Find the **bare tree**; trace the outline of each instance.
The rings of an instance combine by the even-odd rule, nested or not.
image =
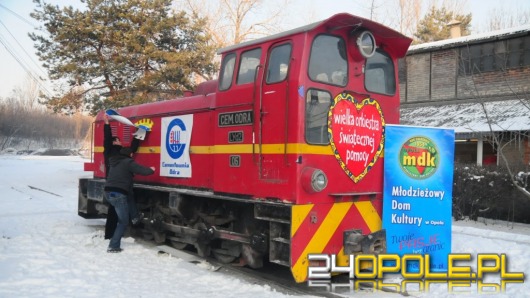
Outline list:
[[[350,10],[352,14],[362,16],[371,20],[377,21],[390,27],[395,28],[394,24],[390,24],[395,20],[392,18],[388,18],[388,12],[390,11],[394,12],[391,15],[395,13],[394,1],[374,0],[368,1],[353,1],[361,10],[352,8]],[[383,9],[388,9],[388,11],[383,11]],[[384,18],[379,16],[384,15]]]
[[[39,96],[39,86],[35,80],[30,76],[26,76],[25,80],[23,84],[14,88],[12,93],[12,97],[17,101],[22,108],[28,111],[37,110],[45,110],[45,106],[41,105],[38,100]]]
[[[13,97],[11,96],[6,98],[1,102],[0,111],[0,151],[1,151],[11,146],[16,136],[23,128],[23,124],[20,119],[22,119],[23,108],[18,101]]]
[[[84,116],[80,114],[69,116],[55,114],[45,108],[37,99],[38,94],[36,85],[31,79],[27,79],[25,85],[16,88],[9,97],[0,100],[0,151],[10,147],[21,148],[29,150],[39,142],[44,142],[44,145],[52,148],[60,144],[74,144],[82,141],[92,121],[91,117]]]
[[[467,7],[467,0],[432,0],[433,5],[436,7],[443,7],[447,10],[454,13],[455,14],[465,14],[465,12],[470,10]]]
[[[421,0],[399,0],[399,17],[400,15],[399,24],[399,31],[404,34],[408,36],[412,36],[417,27],[417,23],[421,16]]]
[[[207,32],[213,37],[214,41],[218,47],[223,47],[231,44],[235,44],[255,38],[265,36],[282,30],[282,17],[285,17],[288,12],[287,7],[291,4],[292,0],[278,0],[274,1],[268,0],[222,0],[218,1],[198,0],[178,0],[179,7],[183,7],[187,10],[198,16],[207,18]]]
[[[488,23],[484,25],[484,32],[492,31],[504,29],[515,27],[523,25],[530,23],[530,10],[519,9],[515,12],[511,12],[507,11],[504,7],[500,7],[493,10],[492,9],[489,13]]]
[[[517,172],[523,169],[528,171],[528,166],[524,162],[524,152],[516,152],[527,146],[520,146],[523,140],[530,141],[530,134],[524,131],[512,132],[506,130],[498,132],[493,129],[493,125],[501,126],[489,113],[484,96],[486,95],[484,91],[479,90],[477,81],[488,74],[483,72],[478,65],[469,63],[468,70],[463,72],[466,73],[469,91],[473,94],[476,101],[481,107],[489,127],[490,141],[496,150],[500,159],[497,163],[507,169],[512,183],[515,188],[527,198],[530,199],[530,192],[528,189],[528,176],[519,176]],[[508,55],[505,52],[501,51],[495,53],[499,73],[502,73],[502,83],[505,89],[509,90],[510,96],[519,100],[523,109],[530,113],[530,95],[528,87],[523,88],[519,88],[514,87],[514,82],[509,81],[509,77],[510,70],[507,66]],[[522,157],[519,161],[514,161],[513,157],[509,159],[509,155],[513,156],[514,152]]]
[[[375,5],[375,0],[372,0],[371,10],[377,10],[384,7],[386,11],[383,18],[378,17],[378,15],[375,11],[370,13],[374,20],[384,24],[408,36],[413,36],[417,29],[417,25],[422,15],[422,0],[406,0],[384,1],[382,5]]]
[[[384,4],[379,3],[378,4],[376,0],[372,0],[367,2],[369,13],[369,17],[372,21],[373,20],[377,19],[377,10]]]

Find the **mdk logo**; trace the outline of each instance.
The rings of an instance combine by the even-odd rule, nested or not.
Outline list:
[[[439,163],[439,157],[438,150],[434,142],[427,137],[417,136],[406,141],[401,148],[399,154],[400,165],[403,171],[410,177],[416,179],[425,179],[433,175],[437,170]]]

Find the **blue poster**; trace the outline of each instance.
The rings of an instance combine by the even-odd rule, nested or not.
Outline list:
[[[454,130],[425,127],[419,127],[392,125],[387,125],[384,152],[383,226],[387,234],[387,252],[391,254],[421,254],[430,256],[430,272],[447,272],[447,255],[451,253],[452,199],[453,172],[454,166]],[[409,272],[418,272],[418,263],[411,262],[406,265]]]

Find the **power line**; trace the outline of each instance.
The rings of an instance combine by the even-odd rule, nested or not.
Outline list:
[[[29,66],[29,65],[21,55],[17,55],[18,51],[15,50],[4,37],[0,33],[0,44],[3,45],[6,50],[15,60],[19,65],[26,73],[46,94],[51,95],[51,92],[44,86],[43,81]],[[42,68],[25,49],[2,21],[0,23],[5,29],[11,37],[27,56],[34,65],[36,65],[38,71],[42,73],[46,73]],[[24,22],[35,28],[35,25],[18,14],[1,4],[0,3],[0,8],[3,8]]]
[[[15,41],[24,52],[29,58],[32,63],[36,66],[38,70],[42,71],[41,66],[37,64],[33,58],[31,56],[18,41],[16,37],[12,34],[4,23],[0,20],[0,24],[4,27],[9,34]]]
[[[30,77],[32,79],[49,95],[51,95],[51,93],[44,85],[41,81],[41,80],[38,76],[36,77],[32,71],[26,67],[26,66],[13,51],[10,47],[8,43],[2,39],[2,37],[0,34],[0,44],[2,44],[10,55],[14,58],[17,62],[26,72]]]
[[[5,5],[0,4],[0,7],[3,8],[18,18],[24,22],[28,24],[34,28],[37,27],[34,24],[27,20],[26,19],[15,12],[4,6]]]

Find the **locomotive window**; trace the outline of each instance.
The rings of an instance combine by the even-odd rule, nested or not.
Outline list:
[[[250,83],[254,82],[256,73],[256,67],[260,64],[261,50],[260,48],[252,50],[242,53],[240,62],[239,71],[237,79],[237,83],[238,85]]]
[[[366,60],[365,75],[365,86],[368,91],[378,93],[384,94],[391,95],[395,94],[396,90],[395,74],[393,62],[388,55],[379,49],[378,49],[374,55]]]
[[[329,92],[313,89],[309,89],[306,95],[305,122],[305,135],[307,143],[312,144],[329,144],[328,127],[327,123],[329,110],[331,105],[331,95]]]
[[[220,73],[219,86],[219,90],[226,90],[230,88],[233,76],[236,57],[236,55],[234,54],[230,54],[226,56],[225,56],[224,60],[223,60]]]
[[[270,54],[268,63],[267,76],[266,81],[268,84],[275,83],[282,81],[286,78],[288,72],[289,64],[291,53],[291,44],[284,44],[273,48]]]
[[[343,39],[339,37],[327,35],[319,35],[313,41],[309,63],[308,74],[311,80],[328,84],[341,86],[345,86],[347,82],[347,68],[346,45]]]

